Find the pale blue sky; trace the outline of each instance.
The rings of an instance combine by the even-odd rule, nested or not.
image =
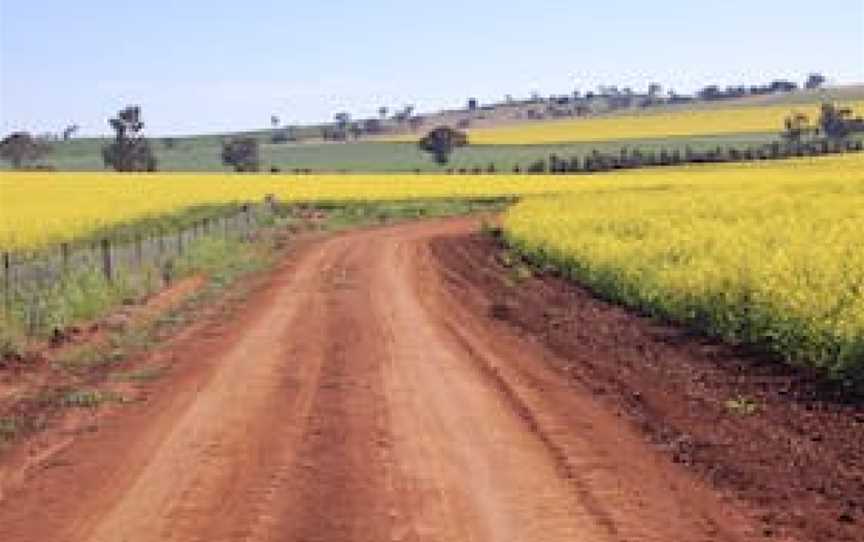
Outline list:
[[[821,70],[835,83],[864,82],[864,0],[801,1],[797,0],[728,0],[710,3],[681,0],[579,2],[559,0],[525,2],[476,0],[424,2],[366,1],[148,0],[144,2],[0,0],[0,134],[17,129],[55,132],[71,121],[81,124],[86,134],[107,133],[106,119],[127,103],[142,104],[148,132],[154,135],[223,131],[266,127],[273,112],[287,122],[311,122],[330,119],[335,111],[345,109],[356,115],[372,114],[380,105],[416,104],[419,111],[462,105],[469,95],[488,100],[517,96],[587,90],[604,83],[643,88],[652,80],[684,92],[709,83],[729,84],[767,82],[773,78],[803,79],[809,71]]]

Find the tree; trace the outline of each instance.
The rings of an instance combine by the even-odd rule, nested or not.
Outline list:
[[[62,140],[66,141],[70,140],[77,131],[78,133],[80,126],[76,124],[73,124],[68,126],[63,130],[62,135]]]
[[[772,93],[776,93],[791,92],[797,89],[798,85],[794,82],[783,80],[776,80],[771,82],[768,90]]]
[[[802,113],[798,113],[784,119],[784,132],[780,135],[787,141],[791,143],[800,143],[804,136],[816,133],[817,129],[811,125],[808,116]]]
[[[105,167],[111,166],[117,171],[125,172],[144,171],[156,171],[157,161],[147,139],[141,134],[144,127],[139,106],[129,106],[119,112],[117,117],[109,119],[109,124],[115,132],[115,137],[113,142],[103,147],[102,151]]]
[[[334,119],[339,127],[344,130],[346,129],[351,120],[351,115],[346,112],[339,112],[334,115]]]
[[[814,73],[809,75],[805,83],[805,88],[811,90],[818,89],[822,87],[827,81],[826,77],[818,73]]]
[[[49,144],[33,136],[27,132],[15,132],[4,138],[0,143],[0,158],[9,161],[14,169],[21,169],[31,163],[37,162],[50,152],[51,148]]]
[[[387,115],[388,115],[389,109],[387,106],[382,106],[378,108],[378,114],[380,119],[382,120],[386,119]]]
[[[278,128],[280,124],[280,120],[278,116],[274,114],[272,114],[270,118],[270,123],[272,128]]]
[[[411,117],[415,108],[413,105],[407,105],[401,110],[396,112],[393,117],[397,122],[402,123],[407,122]]]
[[[831,103],[823,103],[821,107],[821,112],[819,122],[820,129],[825,136],[830,139],[845,139],[852,131],[853,120],[852,117],[852,110],[848,108],[839,108]]]
[[[447,126],[441,126],[431,131],[419,141],[419,147],[422,151],[431,153],[436,163],[443,166],[449,162],[450,155],[456,148],[468,145],[468,138],[466,134]]]
[[[472,112],[477,110],[478,106],[478,100],[475,98],[469,98],[468,101],[467,105],[467,109]]]
[[[717,85],[709,85],[700,90],[697,94],[700,99],[708,101],[721,99],[723,97],[721,91]]]
[[[662,92],[662,86],[658,83],[650,83],[648,87],[648,96],[653,99],[659,96]]]
[[[413,116],[408,119],[409,128],[412,132],[416,132],[423,125],[424,121],[423,117],[417,116]]]
[[[235,138],[230,140],[223,141],[221,157],[224,165],[231,166],[238,172],[256,172],[260,169],[259,146],[258,140],[253,137],[244,136]]]
[[[362,130],[369,134],[379,134],[384,131],[383,126],[382,120],[374,118],[366,119],[362,122]]]

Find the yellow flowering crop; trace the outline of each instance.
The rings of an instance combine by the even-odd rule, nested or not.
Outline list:
[[[533,258],[559,266],[575,279],[608,297],[651,314],[680,321],[731,341],[758,345],[793,361],[807,361],[843,376],[863,376],[864,366],[864,159],[859,155],[821,160],[787,161],[770,165],[748,164],[660,176],[652,174],[639,181],[607,183],[563,196],[526,199],[507,212],[505,231],[512,243]]]
[[[656,113],[648,111],[638,115],[617,115],[580,119],[555,120],[490,128],[469,129],[470,144],[489,145],[544,144],[660,138],[678,136],[714,135],[737,133],[765,133],[782,131],[784,119],[794,111],[806,114],[815,121],[818,116],[819,105],[786,105],[759,107],[735,107]],[[417,139],[417,135],[405,135],[386,139],[390,141],[413,141]],[[847,104],[857,111],[864,109],[864,101]]]
[[[83,236],[98,229],[174,212],[196,205],[259,201],[268,193],[286,201],[393,200],[452,197],[463,198],[547,193],[563,190],[573,183],[559,177],[415,175],[260,175],[173,173],[139,174],[87,173],[0,172],[0,250],[34,249]]]

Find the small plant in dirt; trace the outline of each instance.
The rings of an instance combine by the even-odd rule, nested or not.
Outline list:
[[[756,413],[759,408],[758,402],[754,399],[740,395],[726,401],[724,405],[729,412],[740,415],[751,415]]]
[[[161,366],[151,366],[149,367],[145,367],[135,370],[116,373],[111,376],[111,379],[116,381],[137,382],[147,382],[155,380],[163,376],[167,369]]]
[[[124,356],[124,352],[118,348],[113,348],[108,345],[86,345],[68,351],[59,356],[55,363],[57,368],[73,374],[82,374],[87,373],[97,368],[117,363],[123,360]]]
[[[13,418],[0,418],[0,443],[12,440],[18,433],[19,429],[17,420]]]
[[[489,222],[485,217],[481,219],[480,231],[483,236],[490,237],[497,240],[501,239],[503,235],[503,228],[499,225]]]
[[[510,273],[512,278],[517,284],[534,277],[534,271],[528,266],[520,262],[512,267]]]
[[[74,408],[94,408],[108,401],[118,401],[122,402],[124,398],[118,394],[113,392],[105,392],[98,390],[72,390],[64,395],[61,399],[62,406]]]

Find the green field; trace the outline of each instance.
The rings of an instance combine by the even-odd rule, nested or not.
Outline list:
[[[443,170],[412,143],[360,142],[341,143],[261,144],[262,164],[264,168],[277,167],[284,172],[297,168],[323,172],[393,172],[418,170],[431,172]],[[623,148],[648,150],[683,149],[688,145],[695,150],[724,146],[745,146],[762,144],[777,139],[777,134],[742,134],[732,135],[543,145],[472,146],[454,151],[449,167],[457,169],[480,167],[484,169],[492,162],[498,171],[511,171],[517,163],[523,169],[533,161],[546,158],[553,153],[563,157],[584,156],[595,150],[607,152]],[[173,148],[167,148],[161,140],[153,140],[160,171],[227,171],[220,161],[221,146],[219,136],[202,136],[177,140]],[[101,156],[101,148],[106,142],[102,139],[80,139],[55,144],[54,152],[44,161],[57,169],[65,171],[99,171],[104,169]],[[9,168],[4,162],[1,167]]]
[[[284,171],[307,169],[317,172],[401,172],[411,171],[439,172],[445,169],[437,165],[413,143],[403,143],[363,140],[340,143],[324,143],[316,138],[321,126],[305,126],[294,130],[303,142],[276,144],[270,142],[272,131],[266,130],[246,133],[259,139],[263,169],[274,167]],[[596,150],[609,153],[623,148],[651,151],[684,149],[687,145],[698,151],[720,146],[741,148],[763,144],[777,140],[782,127],[778,125],[776,133],[748,133],[692,136],[553,144],[517,145],[471,145],[453,152],[449,168],[460,169],[487,168],[491,162],[498,171],[511,171],[517,164],[523,169],[531,163],[554,154],[568,158],[575,156],[582,157]],[[215,134],[173,138],[173,146],[169,148],[164,138],[152,137],[152,143],[159,162],[158,167],[160,171],[229,171],[221,162],[221,141],[236,134]],[[699,110],[720,108],[789,105],[813,104],[823,100],[852,100],[864,98],[864,86],[856,85],[831,89],[718,101],[622,110],[603,115],[612,117],[661,113],[665,111]],[[99,171],[104,169],[100,150],[108,140],[104,138],[81,138],[53,144],[53,151],[43,162],[61,171]],[[0,169],[9,169],[9,163],[0,160]],[[428,120],[430,126],[438,122],[433,114]]]

